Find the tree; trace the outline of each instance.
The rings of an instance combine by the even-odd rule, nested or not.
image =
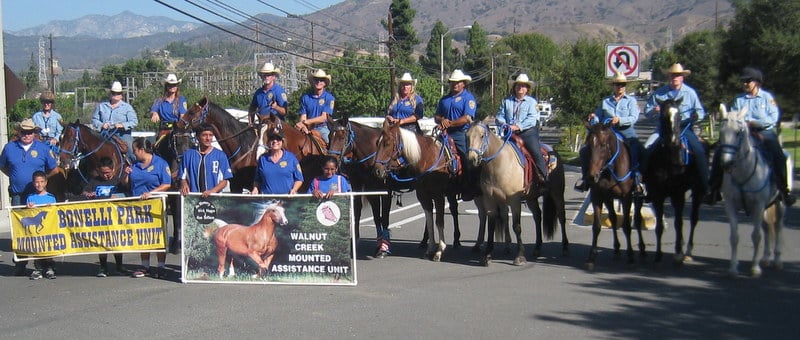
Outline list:
[[[29,91],[39,90],[38,79],[38,63],[33,53],[31,55],[27,72],[22,76],[22,80],[28,92]]]
[[[415,61],[410,57],[414,50],[414,46],[419,43],[415,29],[413,27],[413,21],[417,11],[412,8],[409,0],[393,0],[389,9],[392,20],[393,36],[389,38],[394,41],[395,64],[402,68],[409,68]],[[382,20],[382,25],[388,30],[389,26],[387,20]]]
[[[495,79],[507,79],[511,76],[521,73],[526,73],[536,84],[536,89],[531,90],[537,99],[549,98],[555,94],[554,86],[558,77],[558,72],[563,66],[561,48],[545,35],[538,33],[526,33],[508,36],[498,41],[494,47],[493,52],[496,56],[507,52],[512,54],[505,58],[495,58]],[[506,70],[498,66],[506,62],[510,65],[513,65],[513,69]]]
[[[706,110],[715,110],[721,102],[725,102],[721,92],[722,90],[719,81],[719,61],[721,57],[721,31],[704,31],[691,32],[685,36],[673,46],[674,53],[685,68],[692,70],[692,74],[687,83],[697,91]]]
[[[611,92],[604,82],[605,68],[604,62],[605,56],[605,50],[603,45],[596,41],[592,41],[582,38],[570,46],[566,46],[565,62],[560,72],[561,76],[558,82],[557,90],[559,106],[565,116],[558,119],[564,123],[576,123],[580,121],[596,109],[602,98]]]
[[[430,33],[430,38],[426,47],[426,53],[420,56],[419,61],[423,69],[427,74],[438,77],[440,76],[440,71],[442,67],[441,60],[451,63],[456,59],[453,54],[451,40],[442,40],[442,35],[446,33],[447,29],[441,21],[437,21]],[[440,57],[444,54],[444,58]]]
[[[497,109],[490,106],[491,100],[490,82],[492,65],[491,64],[492,59],[490,47],[485,33],[476,20],[468,32],[467,47],[465,52],[464,73],[472,77],[472,82],[470,86],[470,91],[477,97],[478,103],[478,110],[476,118],[481,119],[492,113]]]

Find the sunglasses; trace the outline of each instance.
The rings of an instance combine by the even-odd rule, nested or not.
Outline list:
[[[42,104],[44,105],[51,104],[51,105],[55,103],[52,101],[43,101]]]
[[[748,79],[744,79],[743,78],[742,83],[745,84],[755,81],[751,78],[746,78]]]
[[[112,92],[111,95],[113,96],[122,95],[122,93],[120,92]]]
[[[177,84],[166,84],[167,87],[176,87],[179,85]]]
[[[278,137],[277,137],[273,137],[268,139],[269,142],[277,141],[281,141],[282,143],[283,139]]]
[[[616,87],[624,87],[627,85],[624,83],[614,83],[613,85]]]
[[[24,130],[20,132],[22,133],[20,134],[25,135],[30,135],[35,133],[35,130]]]
[[[314,78],[313,82],[314,81],[316,83],[322,82],[326,82],[326,79],[324,78]]]

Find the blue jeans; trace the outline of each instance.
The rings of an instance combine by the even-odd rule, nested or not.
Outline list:
[[[694,161],[700,176],[701,189],[706,192],[708,188],[709,173],[707,156],[704,148],[692,129],[690,128],[685,130],[684,136],[685,136],[690,149],[694,155]]]
[[[330,131],[328,127],[326,126],[320,126],[322,127],[317,127],[313,129],[317,131],[321,134],[322,139],[324,140],[326,144],[329,143],[329,135]]]
[[[543,176],[546,174],[546,168],[541,150],[541,147],[539,137],[539,128],[535,126],[520,133],[519,135],[529,153],[533,156],[533,160],[535,165],[539,170]]]

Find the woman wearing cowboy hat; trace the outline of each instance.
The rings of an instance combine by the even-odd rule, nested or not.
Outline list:
[[[651,95],[646,104],[645,109],[646,118],[652,118],[657,116],[660,112],[659,101],[682,98],[679,108],[681,115],[681,128],[686,127],[696,121],[700,121],[704,119],[706,114],[704,109],[695,90],[684,83],[684,79],[691,74],[691,71],[683,68],[681,64],[677,63],[662,72],[670,77],[670,83],[659,88]],[[701,188],[703,192],[707,191],[708,177],[708,162],[704,148],[691,127],[685,129],[683,134],[692,153],[701,177],[700,181]],[[643,157],[645,161],[641,162],[640,167],[640,172],[644,174],[647,164],[646,160],[655,143],[649,143],[650,146],[646,149]]]
[[[423,118],[423,99],[416,93],[415,88],[417,79],[413,79],[410,73],[406,72],[398,81],[398,90],[389,106],[387,110],[386,120],[391,124],[399,124],[401,127],[417,133],[422,134],[421,128],[419,127],[418,120]]]
[[[171,130],[171,123],[176,123],[187,110],[187,101],[185,97],[181,95],[179,86],[182,82],[182,79],[178,79],[175,74],[170,73],[162,82],[163,86],[163,92],[161,97],[155,99],[151,107],[151,121],[155,123],[160,123],[160,130]]]
[[[255,115],[264,116],[271,114],[276,115],[282,120],[285,120],[285,116],[288,108],[288,97],[283,87],[277,83],[277,79],[281,72],[280,69],[276,68],[272,63],[266,62],[258,72],[258,74],[262,81],[262,86],[257,89],[254,94],[248,109],[248,116],[251,125],[255,123]]]
[[[41,139],[51,145],[56,145],[59,141],[63,131],[62,120],[62,116],[54,110],[55,97],[54,97],[53,93],[48,91],[41,94],[39,99],[43,109],[33,114],[32,119],[35,125],[41,129]]]
[[[464,74],[462,70],[456,69],[452,73],[448,79],[450,87],[450,92],[440,99],[434,118],[440,130],[446,133],[454,142],[462,162],[463,176],[464,183],[469,185],[462,185],[463,190],[461,194],[462,200],[467,201],[471,200],[475,194],[474,190],[478,187],[474,185],[473,172],[466,165],[467,159],[466,154],[467,150],[466,137],[466,131],[470,127],[470,123],[475,117],[477,106],[476,100],[473,94],[466,90],[466,85],[473,79],[469,76]]]
[[[327,125],[328,119],[333,119],[334,102],[335,100],[334,96],[325,89],[331,84],[331,76],[321,69],[318,69],[309,76],[309,81],[312,88],[310,92],[302,94],[299,113],[300,118],[295,126],[306,134],[310,133],[309,129],[317,130],[320,134],[325,143],[329,143],[329,129]]]
[[[526,148],[533,157],[534,163],[538,170],[540,175],[535,176],[538,182],[543,183],[546,172],[539,139],[539,129],[538,124],[540,115],[536,107],[538,101],[529,95],[533,83],[525,73],[518,75],[515,79],[507,81],[512,89],[512,94],[503,100],[496,115],[496,122],[498,126],[503,126],[507,127],[506,133],[511,133],[518,134],[523,141]]]
[[[786,157],[783,152],[775,129],[780,121],[780,112],[773,95],[769,92],[761,88],[763,81],[762,71],[752,67],[745,67],[740,75],[740,79],[744,92],[738,95],[731,106],[731,111],[739,111],[747,109],[744,119],[748,124],[750,132],[759,136],[764,150],[770,157],[782,199],[787,206],[793,205],[797,199],[791,194],[788,184],[786,173]],[[713,205],[717,200],[723,177],[721,166],[719,165],[721,153],[716,152],[712,161],[710,191],[706,198],[706,203]]]
[[[98,104],[92,116],[92,126],[97,130],[103,132],[112,133],[120,137],[128,146],[127,157],[132,161],[134,160],[132,131],[138,124],[138,117],[133,107],[128,103],[123,100],[123,90],[120,82],[114,81],[109,91],[109,101]]]
[[[639,118],[640,111],[635,98],[626,94],[626,87],[628,80],[624,73],[619,71],[607,82],[613,86],[613,93],[602,100],[601,104],[594,113],[589,114],[588,119],[594,123],[609,121],[616,131],[623,135],[625,143],[629,151],[632,167],[635,177],[636,185],[635,194],[642,195],[641,178],[638,170],[639,162],[639,158],[642,148],[635,131],[635,125]],[[583,177],[579,181],[575,186],[576,190],[580,191],[584,191],[588,189],[587,174],[590,162],[590,150],[584,145],[579,152]]]

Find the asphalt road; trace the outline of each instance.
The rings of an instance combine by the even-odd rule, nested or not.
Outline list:
[[[252,338],[367,339],[386,338],[575,339],[580,338],[797,339],[800,321],[796,302],[800,296],[800,234],[797,207],[789,210],[785,232],[784,270],[765,269],[762,278],[750,278],[748,269],[752,252],[749,225],[740,227],[740,277],[728,277],[729,231],[722,206],[703,206],[702,221],[697,231],[693,262],[678,267],[671,263],[675,234],[671,227],[663,235],[667,262],[654,264],[655,231],[644,231],[649,257],[632,265],[612,259],[610,230],[601,231],[598,264],[592,272],[584,269],[592,234],[588,227],[568,224],[571,257],[561,256],[559,236],[545,244],[543,257],[531,259],[532,227],[531,217],[522,218],[529,263],[522,266],[512,266],[513,256],[496,247],[494,262],[488,267],[479,266],[479,256],[470,251],[477,231],[472,202],[459,206],[465,248],[447,250],[440,264],[423,259],[417,246],[422,230],[419,208],[412,207],[393,213],[393,255],[384,259],[372,259],[375,232],[371,225],[362,225],[357,258],[358,285],[353,287],[270,285],[215,285],[179,283],[179,256],[169,255],[170,280],[115,276],[95,279],[96,256],[69,257],[57,260],[58,279],[33,281],[12,275],[9,233],[0,233],[0,332],[2,338]],[[568,189],[567,217],[570,221],[582,202],[582,196]],[[138,265],[137,255],[125,254],[126,265]],[[452,222],[447,215],[447,243],[452,243]],[[407,208],[416,201],[412,193],[402,197]],[[567,181],[570,188],[578,173],[571,168]]]

